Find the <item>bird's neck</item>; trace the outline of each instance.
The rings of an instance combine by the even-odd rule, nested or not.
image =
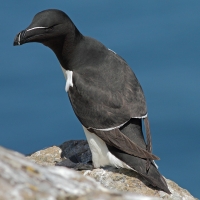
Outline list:
[[[53,50],[53,51],[57,57],[62,67],[67,70],[73,70],[71,69],[69,64],[71,59],[72,59],[74,51],[79,42],[83,39],[83,35],[76,29],[75,34],[66,34],[65,36],[56,38],[45,44],[43,44],[49,47],[49,48]]]

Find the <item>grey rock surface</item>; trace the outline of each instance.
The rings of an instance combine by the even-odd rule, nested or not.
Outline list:
[[[166,178],[167,183],[172,194],[169,195],[162,191],[157,190],[150,185],[145,179],[135,172],[130,170],[122,169],[118,169],[111,167],[107,167],[102,169],[84,170],[76,173],[81,173],[85,176],[88,177],[88,176],[94,179],[99,183],[110,191],[127,192],[133,192],[134,194],[138,194],[153,197],[153,199],[157,198],[162,199],[188,200],[192,200],[196,199],[186,190],[180,187],[172,181]],[[52,159],[48,159],[51,162],[48,162],[49,165],[54,165],[55,161],[61,160],[61,151],[60,147],[55,146],[37,152],[28,157],[30,159],[39,164],[46,165],[47,165],[47,161],[46,155],[50,155],[50,151]],[[44,164],[42,162],[43,159]],[[52,153],[55,152],[55,154]],[[67,154],[67,152],[64,153]]]
[[[42,150],[38,151],[26,157],[19,153],[0,147],[0,200],[56,200],[54,199],[63,200],[118,200],[142,200],[163,199],[186,200],[194,200],[195,198],[186,190],[180,187],[175,183],[167,179],[168,186],[172,193],[173,194],[169,195],[152,187],[139,175],[133,171],[122,169],[117,169],[110,167],[99,169],[80,171],[76,171],[65,167],[53,166],[57,162],[61,161],[61,151],[60,147],[55,146]]]
[[[126,193],[114,192],[107,189],[93,179],[89,177],[83,175],[73,170],[64,167],[52,166],[47,166],[48,165],[53,165],[53,163],[59,159],[58,153],[60,153],[60,149],[57,147],[52,147],[45,150],[39,151],[29,157],[39,163],[45,165],[43,166],[37,164],[31,161],[23,155],[19,153],[0,147],[0,200],[69,200],[129,200],[133,199],[138,200],[151,200],[156,198],[146,197],[142,196],[131,193]],[[44,160],[44,163],[41,161]]]

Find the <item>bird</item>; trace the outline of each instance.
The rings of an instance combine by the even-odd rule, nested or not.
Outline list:
[[[59,62],[66,81],[65,89],[67,93],[74,112],[83,127],[92,155],[93,168],[97,168],[107,166],[113,166],[119,168],[124,168],[135,171],[143,177],[153,186],[169,194],[171,193],[164,178],[159,172],[154,160],[160,160],[156,155],[152,154],[152,146],[150,128],[145,97],[141,86],[136,76],[125,60],[120,56],[97,40],[82,34],[75,25],[66,13],[57,9],[47,9],[36,14],[28,27],[16,35],[13,45],[16,46],[28,43],[35,42],[41,43],[51,49],[55,54]],[[146,143],[141,124],[144,123],[146,132]]]

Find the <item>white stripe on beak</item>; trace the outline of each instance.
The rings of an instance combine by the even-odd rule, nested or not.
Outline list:
[[[18,45],[20,45],[20,41],[21,31],[18,37]]]

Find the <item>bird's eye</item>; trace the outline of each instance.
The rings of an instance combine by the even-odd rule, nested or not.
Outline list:
[[[52,30],[55,26],[55,25],[48,27],[48,30]]]
[[[47,28],[46,27],[46,31],[50,31],[54,29],[56,25],[57,26],[59,24],[56,24],[51,26]]]
[[[45,32],[48,32],[53,30],[56,25],[52,25],[52,26],[45,28]]]

